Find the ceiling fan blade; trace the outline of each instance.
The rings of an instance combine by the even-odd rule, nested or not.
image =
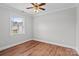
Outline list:
[[[29,7],[25,9],[30,9],[34,7]]]
[[[44,8],[40,8],[38,9],[45,10]]]
[[[36,6],[36,3],[30,3],[34,6]]]
[[[43,3],[39,4],[39,6],[47,5],[45,4],[47,3]]]
[[[34,5],[36,4],[32,3],[30,4]]]

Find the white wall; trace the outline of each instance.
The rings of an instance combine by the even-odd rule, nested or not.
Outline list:
[[[17,45],[15,44],[20,43],[24,41],[28,41],[27,40],[32,38],[32,23],[33,17],[32,16],[28,14],[15,9],[4,5],[2,4],[0,4],[0,50],[4,49],[13,45]],[[13,36],[10,35],[10,17],[12,16],[17,16],[25,18],[25,34],[21,34]]]
[[[75,36],[76,32],[75,34],[76,28],[76,8],[74,7],[72,8],[71,8],[63,10],[57,11],[52,13],[52,12],[49,14],[38,16],[35,17],[34,22],[34,38],[36,38],[40,40],[44,40],[49,42],[56,43],[61,45],[70,47],[74,48],[76,45],[76,37]]]
[[[78,44],[79,40],[78,41],[79,36],[78,36],[79,34],[79,21],[77,18],[78,23],[77,24],[77,33],[76,30],[76,8],[72,8],[64,10],[56,11],[57,12],[52,12],[48,14],[39,16],[36,16],[34,20],[33,17],[33,16],[28,14],[15,9],[10,7],[9,9],[7,6],[0,4],[0,25],[1,23],[0,28],[0,50],[8,47],[11,45],[12,45],[23,42],[24,41],[26,41],[31,38],[37,38],[38,40],[42,40],[50,42],[55,43],[62,45],[71,47],[75,47],[77,45],[78,49],[79,47],[79,42]],[[10,23],[10,17],[13,16],[17,16],[24,17],[25,19],[25,34],[13,36],[10,35],[10,25],[9,21]],[[77,35],[77,39],[76,41],[76,36],[74,35]],[[79,12],[78,13],[79,15]],[[76,43],[77,41],[77,44]]]
[[[79,4],[77,4],[77,16],[76,27],[76,46],[79,53]]]

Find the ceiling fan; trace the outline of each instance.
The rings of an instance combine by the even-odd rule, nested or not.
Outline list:
[[[41,4],[37,3],[31,3],[32,5],[32,7],[28,7],[25,9],[34,9],[35,12],[39,12],[37,11],[41,10],[45,11],[46,10],[42,7],[47,4],[45,3],[39,3]]]

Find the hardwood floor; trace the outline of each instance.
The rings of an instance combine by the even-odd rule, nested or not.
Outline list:
[[[73,49],[59,46],[46,43],[33,40],[26,42],[22,44],[18,45],[14,47],[12,47],[8,49],[1,51],[0,52],[0,56],[78,56],[77,52]]]

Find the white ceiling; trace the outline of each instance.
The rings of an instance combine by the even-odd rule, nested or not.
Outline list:
[[[43,7],[47,10],[43,11],[39,11],[39,13],[36,13],[32,10],[34,9],[25,9],[28,7],[33,6],[29,3],[7,3],[7,5],[15,8],[28,13],[30,14],[37,15],[43,14],[55,11],[60,9],[69,8],[75,6],[75,4],[73,3],[45,3],[47,4]]]

